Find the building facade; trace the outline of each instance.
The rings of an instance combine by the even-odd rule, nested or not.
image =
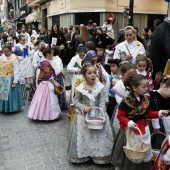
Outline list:
[[[119,29],[123,27],[124,17],[124,9],[129,6],[129,0],[30,0],[28,6],[32,8],[41,7],[41,14],[40,12],[41,23],[39,23],[39,29],[46,28],[50,29],[53,23],[59,23],[60,27],[72,25],[77,24],[87,24],[88,20],[90,19],[96,22],[100,27],[104,22],[108,16],[109,13],[113,13],[115,17],[115,21],[113,26],[115,33],[119,31]],[[163,0],[134,0],[134,6],[133,25],[138,27],[140,31],[145,27],[153,27],[153,21],[158,18],[162,21],[165,17],[167,13],[168,8],[168,4]]]

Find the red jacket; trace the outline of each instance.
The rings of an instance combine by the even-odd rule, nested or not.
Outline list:
[[[126,129],[128,125],[128,122],[131,121],[127,118],[126,113],[127,115],[126,111],[118,109],[118,113],[117,117],[119,121],[120,126],[121,128]],[[137,124],[143,135],[145,133],[146,119],[142,119],[134,123]],[[158,111],[153,111],[150,109],[146,117],[148,119],[152,119],[159,118],[158,113]],[[139,134],[138,130],[134,130],[135,134]]]

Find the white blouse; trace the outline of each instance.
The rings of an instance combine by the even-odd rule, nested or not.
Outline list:
[[[140,45],[138,47],[136,41],[134,41],[131,43],[129,44],[125,39],[125,41],[121,43],[116,46],[116,50],[115,50],[113,58],[116,59],[120,59],[125,60],[125,57],[129,55],[129,52],[132,56],[132,59],[130,59],[130,62],[134,64],[135,64],[136,58],[137,55],[140,54],[146,55],[146,52],[144,48],[143,44],[142,44],[139,42]]]
[[[70,62],[67,66],[67,70],[72,72],[76,72],[80,69],[77,67],[75,67],[76,63],[78,64],[81,69],[81,64],[82,60],[79,56],[78,53],[76,56],[72,58]]]
[[[38,64],[45,59],[42,53],[43,52],[37,51],[36,51],[33,56],[33,59],[32,64],[34,68],[36,68],[40,65]]]
[[[54,56],[52,60],[49,61],[52,66],[54,69],[55,70],[55,74],[58,75],[61,71],[62,73],[63,68],[63,64],[61,58],[58,56]]]

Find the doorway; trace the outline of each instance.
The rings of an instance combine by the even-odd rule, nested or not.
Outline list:
[[[148,17],[148,22],[147,26],[148,28],[153,27],[154,27],[154,22],[157,18],[158,19],[162,22],[164,21],[165,15],[155,14],[149,14]]]

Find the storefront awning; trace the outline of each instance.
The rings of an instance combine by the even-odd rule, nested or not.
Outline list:
[[[41,22],[40,16],[37,12],[33,12],[27,16],[25,22],[26,24],[34,22],[38,21],[36,22]]]

